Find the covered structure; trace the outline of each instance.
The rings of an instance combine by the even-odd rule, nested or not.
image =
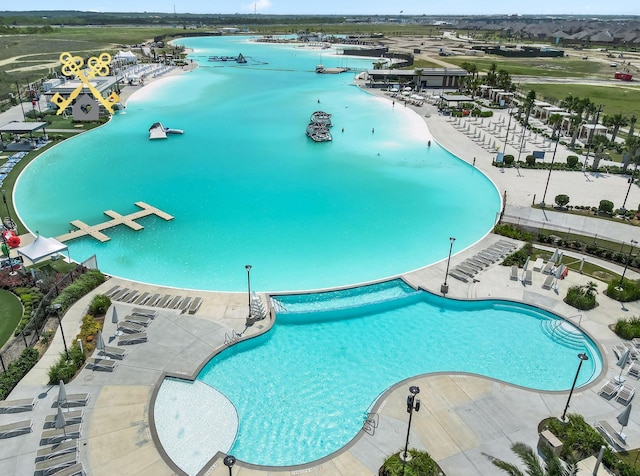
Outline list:
[[[37,235],[36,239],[30,244],[17,249],[18,255],[25,257],[34,264],[43,259],[57,254],[66,250],[70,261],[69,251],[67,246],[54,238],[49,238]]]
[[[442,94],[440,99],[439,108],[459,108],[464,103],[472,103],[475,101],[472,97],[464,95],[448,94]]]
[[[578,139],[587,143],[591,142],[596,135],[606,135],[608,128],[600,124],[582,124],[579,132]]]
[[[133,64],[137,63],[137,56],[133,52],[129,51],[120,51],[113,57],[113,61],[122,64]]]
[[[0,127],[0,142],[2,149],[9,151],[29,151],[37,148],[37,143],[32,134],[41,129],[46,136],[45,126],[47,126],[47,122],[26,122],[14,121]],[[28,134],[28,137],[20,137],[25,134]],[[6,138],[3,134],[7,134]]]

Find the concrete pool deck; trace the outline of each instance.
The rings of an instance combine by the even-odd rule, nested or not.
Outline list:
[[[240,476],[304,473],[352,476],[375,474],[385,458],[403,447],[407,429],[406,396],[410,385],[420,385],[422,408],[413,417],[410,447],[425,449],[435,458],[448,476],[503,474],[483,456],[482,452],[517,462],[509,447],[517,440],[535,446],[538,440],[537,425],[544,417],[561,415],[569,392],[551,393],[530,391],[477,376],[437,374],[413,378],[401,383],[383,395],[377,404],[379,423],[373,435],[362,433],[344,450],[322,462],[307,468],[272,471],[245,467],[240,461],[232,472]],[[196,316],[181,315],[164,309],[149,329],[149,343],[124,347],[130,352],[112,373],[84,369],[67,387],[68,393],[89,392],[91,396],[84,415],[79,455],[88,475],[171,475],[176,473],[164,460],[151,435],[148,405],[159,378],[166,372],[190,375],[217,349],[224,345],[225,335],[233,330],[240,331],[245,327],[246,294],[179,291],[182,296],[204,296],[204,301]],[[569,412],[581,413],[589,423],[604,419],[617,429],[616,417],[623,409],[623,405],[602,398],[597,393],[602,383],[619,372],[611,347],[621,341],[607,327],[619,318],[640,315],[640,303],[628,303],[623,307],[600,293],[596,309],[581,313],[561,302],[569,285],[586,283],[590,278],[572,272],[559,285],[559,293],[542,289],[542,274],[534,273],[532,286],[509,280],[509,269],[495,264],[477,275],[478,282],[463,283],[449,277],[450,298],[506,298],[543,306],[578,324],[596,340],[605,358],[602,378],[574,393]],[[37,365],[12,392],[10,399],[39,396],[39,403],[32,412],[0,415],[0,424],[32,418],[35,423],[31,434],[3,440],[0,450],[0,474],[32,474],[44,417],[52,413],[51,405],[57,394],[57,388],[47,385],[47,371],[63,350],[59,330],[49,349]],[[470,164],[476,156],[476,165],[492,179],[500,191],[507,191],[508,212],[526,214],[534,194],[542,194],[548,171],[523,170],[507,169],[503,172],[491,165],[491,154],[477,145],[428,105],[419,109],[435,139]],[[574,172],[553,172],[547,197],[566,192],[577,205],[581,196],[591,205],[604,198],[622,202],[626,188],[626,178],[619,176],[596,176]],[[404,276],[410,282],[437,293],[444,277],[446,262],[442,262]],[[72,307],[64,317],[63,326],[68,340],[77,334],[90,299],[89,294]],[[115,284],[124,284],[140,291],[171,293],[169,289],[112,278],[93,293],[104,292]],[[635,408],[625,432],[631,448],[640,446],[640,415]],[[490,235],[476,245],[453,256],[451,267],[502,238]],[[635,235],[635,228],[623,226],[611,232],[624,241]],[[225,476],[229,472],[219,459],[207,474]],[[104,331],[105,339],[114,334],[116,328],[107,315]],[[249,328],[249,333],[262,332],[270,323],[267,319]],[[640,203],[640,191],[632,187],[628,205]],[[549,218],[563,224],[571,219],[566,215],[550,213]],[[603,222],[591,219],[585,222],[586,229]],[[622,268],[609,263],[605,266],[621,274]],[[128,306],[117,304],[119,315],[123,315]],[[627,277],[639,278],[636,273],[627,270]],[[632,386],[639,386],[637,380],[629,378]]]

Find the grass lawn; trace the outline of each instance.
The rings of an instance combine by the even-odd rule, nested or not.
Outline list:
[[[527,76],[561,77],[578,78],[601,76],[611,72],[608,66],[601,63],[567,58],[509,58],[493,55],[479,58],[466,56],[462,57],[447,57],[445,61],[459,66],[463,63],[474,63],[480,72],[488,72],[492,64],[496,64],[498,70],[504,69],[512,76],[516,75]]]
[[[602,115],[613,115],[619,113],[630,118],[631,114],[640,117],[640,87],[634,87],[628,86],[622,87],[586,85],[576,84],[558,84],[524,83],[519,85],[522,90],[534,90],[536,93],[536,98],[550,102],[560,101],[570,95],[581,98],[588,97],[594,103],[604,105]]]
[[[23,309],[20,300],[12,293],[3,289],[0,289],[0,348],[9,340],[22,316]]]

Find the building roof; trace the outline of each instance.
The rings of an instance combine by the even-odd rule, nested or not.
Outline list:
[[[18,134],[27,133],[33,132],[47,126],[47,122],[24,122],[14,121],[0,127],[0,133],[4,132],[7,133],[14,133]]]

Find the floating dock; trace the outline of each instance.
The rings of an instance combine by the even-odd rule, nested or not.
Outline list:
[[[109,241],[110,237],[101,232],[104,230],[120,225],[125,225],[135,231],[141,230],[145,227],[134,221],[150,215],[155,215],[167,221],[174,220],[173,216],[163,211],[144,202],[140,201],[134,204],[142,210],[126,215],[122,215],[112,210],[108,210],[103,213],[112,219],[95,225],[89,225],[79,220],[75,220],[69,223],[78,229],[55,238],[60,242],[64,242],[83,237],[88,235],[101,242]]]

